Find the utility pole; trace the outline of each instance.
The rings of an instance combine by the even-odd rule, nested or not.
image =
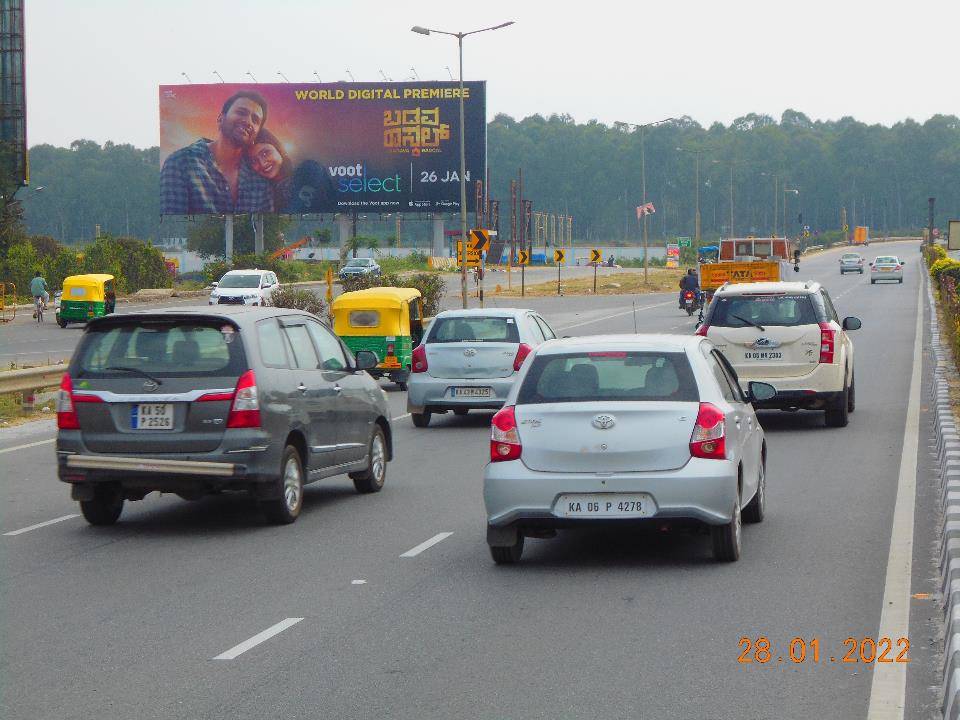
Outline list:
[[[927,244],[931,246],[934,242],[933,233],[934,227],[935,199],[933,196],[928,199],[928,235]]]

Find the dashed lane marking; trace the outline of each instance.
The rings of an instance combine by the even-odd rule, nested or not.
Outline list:
[[[213,658],[215,660],[232,660],[269,639],[302,621],[305,618],[299,617],[287,618],[257,634]]]
[[[78,514],[70,514],[39,523],[13,531],[3,533],[4,536],[17,536],[31,531],[78,517]]]
[[[416,556],[454,534],[452,532],[442,532],[400,555],[401,558],[408,558]]]

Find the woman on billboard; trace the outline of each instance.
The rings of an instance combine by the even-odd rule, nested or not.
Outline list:
[[[290,158],[279,139],[270,130],[262,129],[259,133],[255,142],[250,149],[248,156],[251,166],[257,174],[270,182],[273,189],[275,211],[282,213],[311,213],[322,212],[332,199],[333,187],[325,168],[316,161],[306,160],[295,169]]]

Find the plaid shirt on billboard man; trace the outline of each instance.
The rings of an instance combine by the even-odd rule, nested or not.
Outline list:
[[[173,153],[165,160],[161,172],[161,214],[178,215],[268,212],[274,212],[273,192],[269,181],[256,174],[249,165],[246,156],[266,120],[267,104],[263,97],[252,91],[239,91],[225,101],[217,120],[218,134],[215,140],[201,139]]]

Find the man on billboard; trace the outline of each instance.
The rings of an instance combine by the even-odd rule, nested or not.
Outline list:
[[[173,153],[165,160],[161,172],[161,214],[179,215],[275,212],[274,188],[270,180],[254,171],[250,159],[250,154],[266,121],[268,104],[259,93],[242,89],[226,100],[217,119],[218,132],[215,140],[203,138]]]

